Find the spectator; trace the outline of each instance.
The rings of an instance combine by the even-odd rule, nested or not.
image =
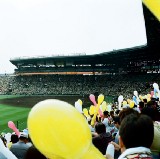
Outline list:
[[[122,153],[119,159],[126,158],[148,158],[146,159],[152,158],[150,148],[153,141],[154,133],[153,123],[151,119],[147,116],[146,115],[142,115],[130,114],[125,117],[122,122],[121,125],[119,133],[120,134],[119,143],[121,150]]]
[[[109,112],[108,111],[104,111],[103,114],[103,118],[102,122],[106,127],[106,132],[111,132],[113,129],[114,128],[110,126]]]
[[[143,108],[141,112],[143,114],[147,115],[152,119],[154,126],[154,137],[153,142],[151,146],[152,155],[154,159],[159,159],[160,157],[160,122],[156,121],[155,122],[156,118],[157,111],[158,110],[154,109],[154,107],[146,106],[148,107]]]
[[[138,115],[139,113],[139,112],[131,108],[124,108],[120,111],[119,115],[120,119],[120,124],[124,118],[124,117],[128,116],[126,115],[134,114]]]
[[[19,140],[17,135],[16,134],[12,134],[11,136],[11,140],[7,145],[7,146],[10,150],[11,145],[18,142]]]
[[[132,159],[152,159],[151,154],[150,148],[153,141],[154,133],[153,123],[151,119],[151,118],[146,115],[142,115],[130,114],[125,117],[121,123],[120,131],[119,134],[120,134],[119,143],[120,147],[116,144],[112,144],[115,146],[115,150],[116,149],[120,148],[122,154],[120,155],[118,159],[127,159],[125,158]],[[112,158],[109,154],[105,154],[108,159],[112,159]]]
[[[113,119],[115,128],[119,131],[115,132],[117,133],[113,135],[115,135],[115,141],[118,145],[119,132],[120,124],[120,120],[119,116],[115,116]]]
[[[24,133],[21,133],[19,139],[19,141],[17,143],[13,144],[12,145],[10,149],[13,154],[19,159],[24,159],[24,157],[29,147],[26,143],[27,143],[28,139],[27,141],[28,135]]]
[[[96,147],[97,147],[102,154],[105,155],[107,146],[109,145],[107,144],[113,140],[112,137],[112,135],[108,132],[106,132],[106,128],[104,124],[100,122],[101,123],[97,123],[95,126],[95,130],[98,135],[92,138],[92,141],[95,146]]]

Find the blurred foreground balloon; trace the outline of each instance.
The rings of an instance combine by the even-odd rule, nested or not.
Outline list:
[[[91,159],[89,158],[96,159],[104,159],[104,157],[92,144],[92,139],[90,130],[87,122],[83,115],[78,112],[73,106],[65,102],[57,100],[52,99],[48,99],[40,102],[35,105],[31,110],[28,117],[28,122],[27,120],[28,125],[29,133],[34,144],[47,158],[52,159]]]

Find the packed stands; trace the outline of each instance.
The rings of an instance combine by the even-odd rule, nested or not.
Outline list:
[[[102,93],[105,95],[115,96],[124,95],[124,97],[128,98],[132,96],[133,95],[133,91],[137,91],[141,94],[145,94],[147,90],[149,92],[148,93],[152,90],[152,86],[153,82],[158,82],[159,77],[160,78],[159,74],[149,74],[135,75],[127,74],[129,75],[123,74],[125,75],[100,75],[102,76],[96,75],[39,75],[17,76],[10,76],[8,75],[4,76],[0,76],[0,84],[1,94],[8,95],[12,94],[13,95],[77,95],[88,95],[91,93],[96,93],[94,92]]]

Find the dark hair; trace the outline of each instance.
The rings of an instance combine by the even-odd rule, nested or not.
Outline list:
[[[12,134],[11,137],[11,142],[13,143],[17,143],[19,140],[18,136],[16,134]]]
[[[115,112],[115,114],[119,115],[120,111],[118,108]]]
[[[146,107],[148,108],[144,110],[146,111],[144,112],[143,110],[143,114],[145,114],[151,117],[153,119],[151,120],[158,121],[160,120],[160,114],[157,108],[158,108],[158,106],[157,102],[153,101],[150,101],[148,102]],[[150,111],[152,112],[149,112]]]
[[[104,111],[103,113],[105,116],[109,116],[109,112],[108,111]]]
[[[139,108],[142,109],[144,108],[144,102],[140,101],[139,104]]]
[[[131,148],[142,146],[147,148],[151,148],[150,147],[153,141],[154,133],[153,120],[152,122],[151,118],[146,115],[142,115],[130,114],[125,117],[122,122],[121,125],[119,133],[123,142],[124,146],[125,144],[126,149]]]
[[[95,127],[95,131],[99,134],[106,132],[106,127],[103,123],[99,122],[100,123],[96,123]]]
[[[115,122],[113,123],[118,123],[120,126],[120,120],[119,116],[114,116],[113,121]]]
[[[113,115],[114,117],[114,111],[110,111],[110,116],[112,116]]]
[[[154,121],[155,121],[155,117],[156,113],[154,108],[150,107],[146,107],[141,110],[141,114],[143,114],[147,115]]]
[[[146,98],[142,100],[144,101],[142,102],[147,103],[147,99]]]
[[[138,115],[139,114],[138,111],[135,110],[131,108],[124,108],[120,111],[119,115],[120,119],[120,124],[124,118],[125,117],[130,114],[134,114]]]

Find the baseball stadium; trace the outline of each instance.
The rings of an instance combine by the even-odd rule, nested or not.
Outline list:
[[[80,53],[68,55],[39,56],[33,57],[19,57],[10,59],[10,61],[16,68],[13,74],[8,74],[0,75],[0,133],[13,132],[7,125],[8,121],[13,121],[18,129],[21,130],[27,128],[27,121],[28,115],[32,107],[37,104],[37,103],[46,99],[56,99],[64,101],[74,106],[76,101],[80,100],[83,104],[83,108],[85,108],[89,111],[90,106],[93,104],[89,97],[93,94],[97,101],[100,94],[104,94],[104,100],[108,104],[116,107],[119,95],[123,95],[124,101],[128,103],[128,99],[132,99],[133,93],[135,90],[142,97],[147,95],[154,91],[153,84],[154,83],[160,84],[160,23],[156,15],[143,4],[143,9],[147,38],[147,45],[143,46],[110,51],[106,52],[98,53],[94,55],[87,55],[84,53]]]

